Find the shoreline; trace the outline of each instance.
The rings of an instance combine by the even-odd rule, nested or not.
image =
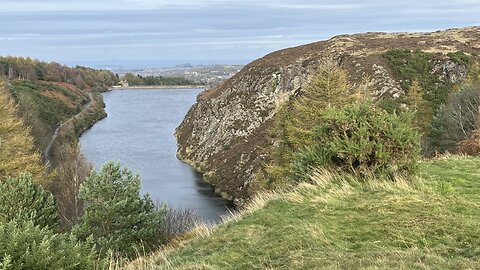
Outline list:
[[[209,87],[205,85],[149,85],[147,86],[138,86],[118,87],[111,87],[106,91],[119,90],[127,90],[144,89],[148,89],[152,90],[159,89],[206,89]]]

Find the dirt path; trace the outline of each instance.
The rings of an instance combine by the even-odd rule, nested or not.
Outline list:
[[[43,152],[43,160],[47,167],[51,167],[51,153],[52,147],[59,135],[62,128],[81,115],[90,108],[93,103],[93,97],[92,93],[88,92],[89,101],[87,104],[83,106],[82,110],[78,113],[59,125],[56,129],[49,142]]]

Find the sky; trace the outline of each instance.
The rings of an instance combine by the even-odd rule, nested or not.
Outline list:
[[[83,65],[95,67],[161,67],[187,63],[198,64],[244,64],[276,50],[326,39],[339,34],[379,31],[389,32],[408,31],[430,31],[449,28],[480,25],[480,0],[396,0],[330,1],[316,0],[165,0],[0,0],[0,55],[26,56],[48,61],[55,61],[70,65]]]

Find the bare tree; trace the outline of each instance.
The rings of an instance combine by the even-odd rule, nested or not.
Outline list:
[[[79,146],[75,143],[71,144],[63,144],[58,147],[56,153],[58,156],[58,161],[55,168],[56,176],[56,180],[53,184],[52,190],[56,198],[57,202],[58,213],[61,220],[61,224],[64,229],[69,229],[77,223],[83,212],[83,203],[79,198],[79,190],[81,185],[89,175],[92,169],[92,166],[81,153]]]
[[[466,140],[474,131],[480,129],[480,88],[478,85],[472,86],[468,85],[449,99],[447,104],[440,108],[440,109],[437,113],[432,125],[432,131],[430,136],[434,144],[441,152],[453,150],[459,142]]]

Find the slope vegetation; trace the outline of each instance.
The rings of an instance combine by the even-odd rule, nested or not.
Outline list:
[[[98,93],[117,83],[119,79],[111,71],[97,70],[78,66],[73,68],[54,63],[43,62],[29,58],[13,57],[0,57],[0,77],[6,81],[6,87],[11,93],[18,106],[18,114],[32,130],[32,134],[35,139],[35,146],[40,151],[44,151],[47,147],[59,126],[64,126],[67,121],[84,110],[90,104],[88,111],[75,118],[75,121],[69,121],[68,129],[63,129],[63,134],[58,134],[60,139],[75,140],[83,131],[91,126],[100,119],[106,116],[102,99]],[[55,147],[53,147],[53,156],[55,159]],[[50,151],[44,155],[50,158]]]

